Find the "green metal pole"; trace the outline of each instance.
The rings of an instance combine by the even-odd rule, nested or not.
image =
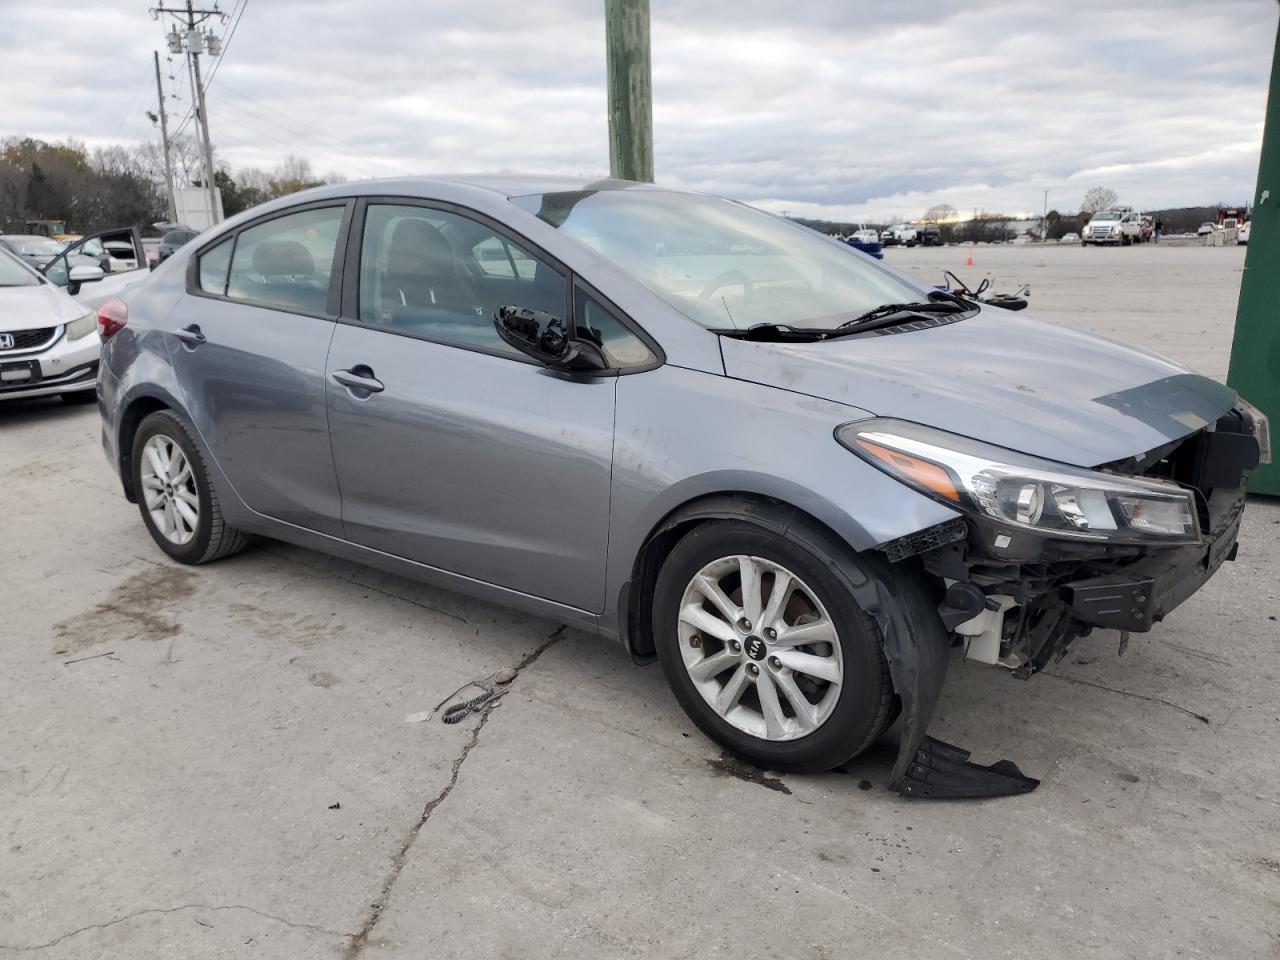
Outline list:
[[[1280,426],[1280,247],[1280,35],[1278,31],[1271,75],[1258,176],[1227,383],[1269,417],[1273,435]],[[1248,488],[1253,493],[1280,495],[1280,464],[1273,455],[1273,464],[1259,466],[1250,477]]]
[[[649,0],[605,0],[610,163],[611,176],[615,178],[651,182],[654,178],[652,136],[652,113]]]

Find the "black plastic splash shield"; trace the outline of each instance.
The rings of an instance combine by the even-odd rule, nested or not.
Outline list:
[[[969,761],[970,752],[925,735],[920,742],[903,778],[893,789],[907,798],[976,798],[1005,796],[1027,793],[1039,786],[1040,780],[1027,777],[1010,760],[1002,760],[988,766],[982,766]]]

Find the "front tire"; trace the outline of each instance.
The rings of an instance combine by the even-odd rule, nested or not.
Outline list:
[[[734,754],[764,768],[816,773],[841,765],[870,746],[890,722],[893,691],[879,626],[859,605],[841,577],[833,572],[843,561],[817,547],[744,521],[716,520],[700,524],[675,545],[659,573],[653,604],[654,641],[668,681],[679,704],[704,733]]]
[[[248,544],[247,537],[224,522],[217,496],[209,481],[207,468],[200,450],[186,425],[173,412],[162,410],[150,414],[140,424],[134,439],[131,457],[132,482],[144,523],[158,546],[173,559],[185,564],[202,564],[239,552]]]

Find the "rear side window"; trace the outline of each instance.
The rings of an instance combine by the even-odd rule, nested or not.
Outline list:
[[[333,206],[284,215],[243,231],[238,235],[229,273],[227,296],[260,305],[320,315],[327,315],[328,293],[339,233],[346,206]]]
[[[199,262],[199,285],[202,290],[219,295],[225,294],[232,247],[232,238],[227,238],[201,255]]]

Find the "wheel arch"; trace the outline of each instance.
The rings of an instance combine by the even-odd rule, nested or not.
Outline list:
[[[798,524],[829,541],[840,544],[852,553],[855,549],[830,526],[812,514],[782,499],[754,492],[740,490],[705,494],[690,499],[666,513],[649,531],[632,561],[630,575],[621,587],[617,601],[617,622],[622,638],[633,658],[640,663],[650,663],[655,657],[651,636],[651,605],[658,572],[674,545],[696,526],[709,520],[734,519],[756,524],[779,534],[786,533]]]
[[[126,498],[131,502],[136,502],[137,494],[133,487],[132,472],[132,451],[134,439],[141,422],[148,416],[157,411],[175,409],[169,399],[152,394],[144,394],[131,399],[121,412],[116,434],[116,446],[118,462],[118,470]]]

